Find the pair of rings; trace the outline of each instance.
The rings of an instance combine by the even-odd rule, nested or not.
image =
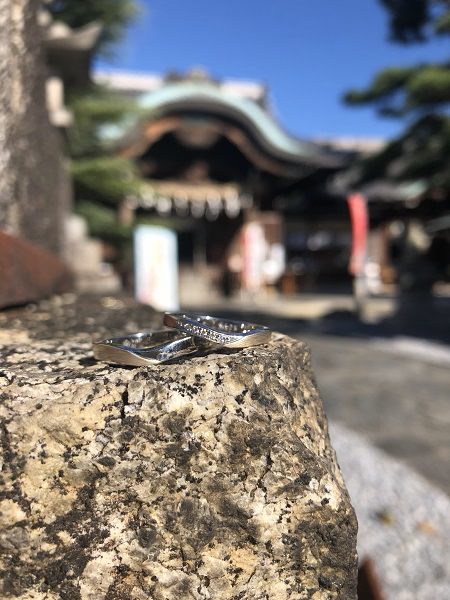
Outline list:
[[[209,351],[221,348],[230,348],[239,349],[266,343],[270,340],[271,332],[267,327],[251,323],[218,318],[206,315],[179,313],[164,313],[164,325],[172,329],[136,333],[95,342],[93,346],[94,355],[97,360],[115,364],[137,366],[145,366],[158,364],[184,356],[196,353]]]

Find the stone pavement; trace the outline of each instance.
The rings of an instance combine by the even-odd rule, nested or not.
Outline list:
[[[393,456],[399,458],[450,494],[450,364],[434,363],[421,356],[416,357],[384,349],[392,345],[392,340],[378,341],[318,336],[305,334],[298,336],[310,343],[315,370],[327,413],[330,419],[341,422],[354,431],[363,435],[377,446]]]
[[[294,304],[292,300],[279,310],[276,302],[262,310],[236,303],[210,307],[196,307],[224,316],[244,318],[269,325],[274,329],[308,342],[311,346],[313,364],[328,416],[362,435],[394,457],[401,459],[450,495],[450,343],[450,307],[447,299],[440,299],[435,310],[424,310],[416,318],[403,319],[392,317],[392,302],[389,308],[385,300],[381,305],[384,319],[378,323],[362,323],[348,310],[341,306],[328,314],[313,312],[308,298],[304,307],[300,298],[297,302],[297,313],[303,318],[294,318]],[[320,318],[307,318],[307,314],[320,314]],[[320,312],[328,300],[321,299]],[[428,332],[431,339],[423,339]]]
[[[358,543],[358,552],[361,560],[370,557],[385,600],[443,600],[450,597],[450,497],[430,484],[401,462],[393,459],[377,449],[361,436],[340,425],[331,423],[330,434],[359,522]]]

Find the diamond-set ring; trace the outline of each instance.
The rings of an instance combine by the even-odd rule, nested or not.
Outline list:
[[[132,366],[147,366],[160,364],[168,361],[202,352],[216,351],[221,348],[238,349],[264,344],[270,341],[271,332],[267,327],[251,323],[220,318],[207,315],[200,315],[193,313],[164,313],[164,324],[171,329],[135,333],[94,342],[93,346],[94,356],[97,360],[113,364]]]
[[[221,345],[226,348],[244,348],[266,343],[270,340],[271,332],[267,327],[251,323],[220,318],[207,315],[200,315],[188,313],[165,313],[164,318],[164,324],[169,327],[175,328],[186,333],[202,338],[210,342]]]

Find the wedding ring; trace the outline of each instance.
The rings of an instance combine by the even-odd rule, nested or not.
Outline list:
[[[227,348],[244,348],[266,343],[270,340],[271,332],[267,327],[247,322],[223,319],[206,315],[199,315],[192,313],[165,313],[164,318],[164,325],[170,327],[220,346]]]
[[[183,356],[197,352],[201,346],[189,335],[184,335],[178,331],[168,330],[147,332],[140,332],[120,337],[116,337],[93,343],[93,350],[95,358],[101,361],[122,365],[145,366],[159,364]]]

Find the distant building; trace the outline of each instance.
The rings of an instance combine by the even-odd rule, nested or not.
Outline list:
[[[175,72],[162,76],[158,74],[140,73],[133,73],[116,71],[108,72],[99,71],[93,74],[94,81],[99,84],[104,85],[120,92],[122,96],[138,99],[144,94],[156,91],[166,86],[168,82],[182,81],[184,77]],[[264,84],[252,81],[230,79],[215,82],[216,86],[224,92],[254,101],[258,104],[267,109],[268,107],[268,92],[267,88]],[[195,69],[190,72],[190,77],[194,79],[210,79],[203,69]]]
[[[312,140],[321,146],[330,150],[330,151],[350,153],[360,156],[367,156],[383,150],[388,142],[383,138],[369,138],[361,137],[341,136],[339,137],[316,137]]]
[[[287,134],[272,113],[267,86],[258,82],[234,80],[215,80],[199,68],[187,74],[171,73],[164,76],[118,72],[95,73],[94,80],[140,102],[144,115],[140,122],[123,130],[116,151],[133,160],[148,183],[138,197],[124,199],[120,213],[128,224],[137,215],[148,215],[178,231],[181,263],[190,283],[222,281],[224,288],[258,289],[276,283],[285,291],[299,291],[318,284],[350,282],[349,266],[354,234],[347,199],[359,193],[368,211],[357,227],[370,229],[364,234],[364,261],[358,266],[362,277],[366,268],[387,283],[396,281],[397,271],[393,267],[410,237],[395,233],[406,227],[426,226],[425,220],[440,215],[436,202],[427,202],[427,185],[422,181],[400,182],[376,177],[360,185],[361,160],[382,152],[387,143],[382,139],[344,137],[303,140]]]
[[[139,101],[145,116],[121,136],[117,149],[122,155],[133,159],[148,184],[139,197],[124,199],[121,215],[145,212],[169,220],[173,228],[179,228],[180,261],[196,269],[207,268],[216,278],[235,286],[253,289],[276,282],[285,272],[283,214],[276,206],[277,200],[296,186],[307,186],[314,178],[325,179],[342,167],[337,153],[312,142],[299,139],[285,132],[272,115],[266,87],[260,83],[232,80],[215,81],[202,70],[195,70],[184,76],[174,73],[164,77],[121,73],[96,73],[95,80]]]

